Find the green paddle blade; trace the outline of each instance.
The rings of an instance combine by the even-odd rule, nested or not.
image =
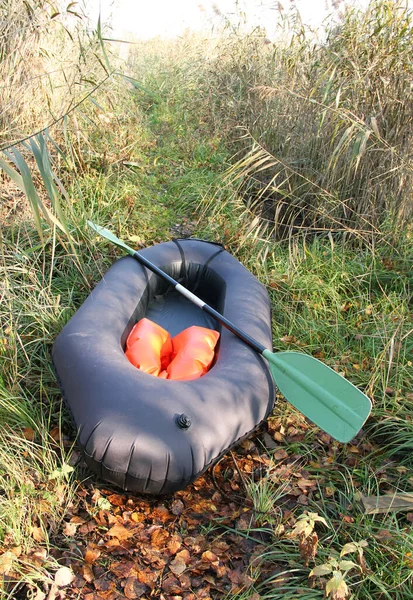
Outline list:
[[[116,236],[109,230],[105,228],[95,224],[88,219],[87,223],[96,233],[105,238],[112,243],[123,249],[128,253],[133,256],[135,252],[134,250]]]
[[[369,415],[371,408],[371,403],[368,397],[347,380],[332,369],[313,357],[295,352],[286,352],[274,353],[269,350],[265,350],[262,355],[268,360],[273,377],[281,393],[301,412],[318,426],[340,442],[349,442],[359,431]]]

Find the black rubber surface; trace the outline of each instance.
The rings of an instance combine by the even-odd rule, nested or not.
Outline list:
[[[156,321],[174,335],[194,323],[220,329],[207,315],[174,292],[166,283],[129,256],[115,263],[58,336],[53,349],[53,362],[65,400],[71,411],[89,467],[103,479],[129,491],[154,494],[171,493],[188,485],[238,440],[254,429],[271,412],[275,396],[274,386],[265,360],[226,329],[222,330],[215,364],[206,375],[194,381],[171,381],[157,378],[142,372],[129,363],[124,353],[125,341],[133,325],[144,316]],[[265,346],[272,348],[269,299],[265,287],[232,256],[215,245],[196,240],[181,240],[157,245],[141,251],[144,256],[180,282]],[[177,426],[177,418],[183,414],[189,417],[191,424],[186,430]]]

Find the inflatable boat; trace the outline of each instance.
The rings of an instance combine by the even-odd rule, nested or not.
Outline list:
[[[78,431],[78,438],[88,465],[100,478],[132,493],[167,494],[186,487],[234,445],[258,426],[272,411],[275,395],[274,384],[266,361],[255,351],[174,290],[163,280],[129,256],[116,261],[58,336],[53,347],[52,357],[59,384]],[[265,287],[243,266],[219,245],[199,240],[185,239],[159,244],[141,251],[142,255],[167,273],[265,346],[272,347],[270,305]],[[206,374],[196,380],[182,381],[162,379],[141,371],[131,364],[125,356],[125,343],[134,325],[144,317],[158,323],[173,336],[193,324],[221,331],[214,364]]]

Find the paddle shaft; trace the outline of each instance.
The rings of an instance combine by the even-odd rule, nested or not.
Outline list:
[[[174,287],[176,291],[182,295],[218,321],[222,325],[245,342],[262,355],[267,348],[255,340],[244,331],[237,327],[225,317],[179,283],[178,282],[140,254],[135,251],[132,256],[142,264],[153,272],[158,275]]]
[[[89,221],[89,226],[97,233],[121,248],[143,265],[166,281],[182,295],[207,313],[268,360],[270,370],[279,390],[295,407],[325,431],[341,442],[348,442],[356,435],[369,415],[371,408],[371,401],[352,384],[343,378],[333,370],[313,357],[295,352],[283,352],[274,354],[203,301],[132,248],[128,246],[107,229],[100,227]]]

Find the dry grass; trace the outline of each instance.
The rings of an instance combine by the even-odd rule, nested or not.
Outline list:
[[[105,76],[107,68],[102,57],[100,42],[96,32],[87,33],[84,15],[77,12],[78,8],[69,3],[59,11],[44,0],[3,0],[0,5],[0,141],[2,147],[44,128],[57,119],[62,117]]]
[[[131,60],[132,67],[143,72],[150,85],[162,71],[169,73],[162,92],[178,98],[190,120],[194,114],[202,114],[200,129],[209,129],[211,136],[218,135],[233,147],[234,157],[229,176],[236,183],[245,203],[263,217],[276,238],[284,238],[292,233],[348,232],[369,239],[383,229],[396,228],[407,222],[412,213],[413,179],[413,104],[411,99],[413,30],[411,13],[401,1],[376,0],[363,12],[352,9],[345,12],[339,25],[328,28],[322,43],[304,30],[299,19],[284,22],[278,41],[270,44],[261,30],[240,36],[233,31],[215,40],[195,40],[189,37],[174,43],[163,43],[161,49],[147,43],[144,47],[145,57],[156,56],[151,62],[151,74],[143,65],[141,48]]]

